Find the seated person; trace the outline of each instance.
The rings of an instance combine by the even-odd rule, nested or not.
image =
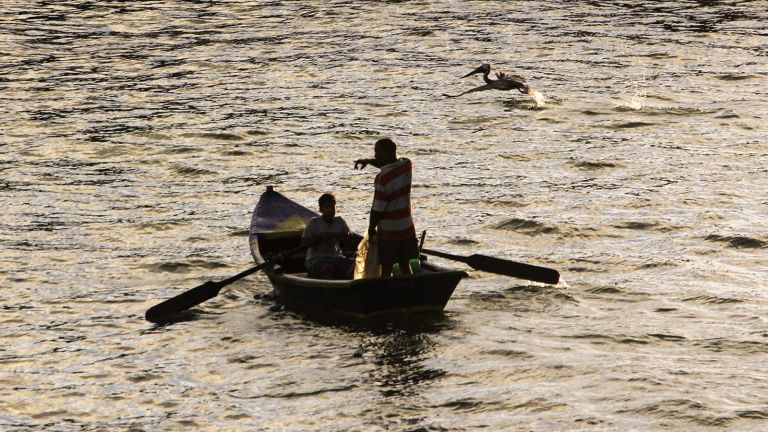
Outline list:
[[[325,192],[318,200],[321,216],[313,218],[307,225],[302,235],[301,245],[310,245],[307,251],[305,263],[309,276],[324,279],[351,279],[353,274],[355,262],[352,258],[346,257],[341,253],[340,241],[351,233],[343,218],[336,215],[336,201],[334,195]]]

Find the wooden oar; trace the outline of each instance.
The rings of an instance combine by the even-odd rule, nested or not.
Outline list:
[[[559,280],[559,272],[556,270],[512,261],[478,254],[474,254],[468,257],[455,255],[443,252],[422,248],[421,252],[425,254],[462,262],[477,270],[534,281],[550,284],[557,284]]]
[[[208,281],[203,284],[167,300],[152,307],[147,310],[145,316],[146,320],[153,322],[162,321],[166,316],[186,310],[217,296],[222,288],[242,278],[258,271],[271,264],[279,261],[284,256],[289,256],[310,246],[311,245],[303,245],[279,255],[260,264],[222,281],[218,282]]]

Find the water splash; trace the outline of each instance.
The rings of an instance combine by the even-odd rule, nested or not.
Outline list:
[[[542,108],[546,106],[547,104],[547,98],[539,91],[531,88],[530,90],[529,88],[529,93],[533,98],[536,107],[538,108]]]
[[[632,95],[628,101],[619,104],[614,108],[635,110],[638,111],[644,109],[646,106],[646,98],[647,94],[645,80],[644,75],[639,82],[633,83],[629,89],[632,93]]]
[[[646,93],[644,88],[636,90],[635,94],[631,97],[626,106],[634,110],[640,110],[645,107]]]

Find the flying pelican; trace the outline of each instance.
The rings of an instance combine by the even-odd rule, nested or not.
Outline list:
[[[525,94],[530,94],[530,87],[525,83],[525,79],[516,75],[506,74],[502,72],[497,72],[495,76],[499,79],[493,80],[489,78],[491,70],[490,64],[484,64],[461,78],[465,78],[478,73],[483,73],[483,78],[486,84],[466,91],[457,95],[453,95],[443,94],[447,97],[457,97],[474,92],[494,89],[504,91],[516,89]]]

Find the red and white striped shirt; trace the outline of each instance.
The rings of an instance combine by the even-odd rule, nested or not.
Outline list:
[[[415,236],[415,227],[412,219],[410,197],[412,178],[412,162],[406,158],[402,158],[394,162],[383,166],[375,179],[375,190],[372,210],[383,213],[378,226],[378,237],[385,240],[399,240]]]

